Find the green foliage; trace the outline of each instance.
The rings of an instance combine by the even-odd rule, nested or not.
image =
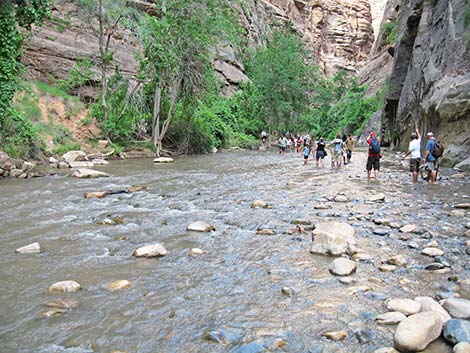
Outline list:
[[[395,19],[391,22],[388,22],[383,25],[383,32],[384,44],[387,45],[394,45],[397,39],[397,35],[398,23],[397,19]]]
[[[52,152],[53,154],[60,155],[64,154],[70,151],[74,151],[82,149],[78,143],[69,143],[67,144],[60,145],[54,148]]]
[[[260,118],[272,129],[286,130],[288,126],[294,124],[308,108],[308,93],[316,74],[314,67],[307,64],[304,50],[300,39],[296,34],[288,32],[275,32],[271,40],[266,47],[260,48],[250,54],[246,67],[248,75],[252,81],[258,95],[257,104],[259,108]]]
[[[123,110],[130,90],[128,79],[123,76],[118,69],[109,79],[108,83],[109,87],[107,98],[108,110],[108,119],[104,122],[102,108],[100,103],[94,103],[91,108],[90,113],[90,117],[95,118],[100,122],[100,127],[111,140],[120,144],[126,144],[134,140],[141,125],[147,125],[151,115],[145,109],[144,102],[141,101],[140,97],[136,95],[130,98],[127,109]]]
[[[31,123],[22,115],[12,109],[11,105],[14,95],[18,88],[19,79],[22,69],[20,62],[21,52],[21,45],[24,40],[19,27],[23,27],[28,31],[33,23],[40,24],[43,18],[49,15],[49,2],[46,0],[11,0],[9,1],[1,1],[0,6],[0,147],[10,152],[12,156],[26,156],[31,150],[35,140],[35,133]]]

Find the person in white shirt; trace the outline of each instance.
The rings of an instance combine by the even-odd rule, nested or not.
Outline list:
[[[404,160],[410,154],[410,171],[412,174],[414,183],[418,182],[418,172],[420,167],[421,155],[420,148],[421,150],[421,135],[417,127],[416,132],[411,134],[411,140],[409,144],[408,150],[403,157]]]

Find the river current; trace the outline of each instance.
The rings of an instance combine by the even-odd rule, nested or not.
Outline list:
[[[453,212],[452,204],[469,201],[470,189],[467,178],[453,179],[454,171],[446,171],[437,185],[412,185],[411,178],[393,153],[385,158],[379,182],[367,181],[364,170],[366,153],[354,153],[352,163],[337,171],[315,168],[313,161],[303,166],[301,154],[290,153],[282,157],[272,152],[239,152],[178,158],[174,164],[154,165],[151,160],[114,161],[108,166],[99,168],[112,176],[98,179],[76,179],[63,175],[25,180],[0,180],[0,352],[81,353],[123,351],[131,353],[210,352],[252,353],[261,352],[372,352],[378,348],[392,345],[393,328],[374,323],[375,316],[386,311],[383,300],[393,297],[435,296],[440,292],[452,292],[455,278],[468,278],[470,270],[463,235],[469,214]],[[354,227],[359,249],[371,257],[358,261],[358,271],[352,275],[355,282],[343,284],[327,270],[332,257],[309,254],[312,235],[295,232],[294,220],[306,220],[316,224],[329,220],[349,223]],[[426,271],[424,266],[434,261],[408,245],[411,240],[423,245],[433,238],[445,252],[442,260],[450,271]],[[39,315],[47,301],[74,298],[80,304],[59,317],[43,318]],[[161,242],[169,252],[167,256],[154,259],[139,259],[131,256],[136,247]],[[112,195],[102,199],[84,199],[84,192],[127,188],[133,185],[147,185],[147,190],[130,194]],[[76,293],[50,294],[47,287],[61,280],[76,280],[84,288]],[[409,265],[394,272],[381,272],[376,268],[388,258],[399,253],[407,258]],[[399,224],[385,236],[373,234],[374,229],[385,227],[373,223],[373,219],[385,217]],[[209,233],[187,232],[187,225],[198,220],[210,222],[217,230]],[[105,286],[118,278],[132,281],[132,289],[109,292]],[[41,245],[41,254],[16,254],[14,249],[38,241]],[[349,334],[344,341],[331,341],[321,336],[324,331],[346,330]],[[420,230],[406,240],[396,227],[414,223]],[[123,225],[99,225],[106,217],[122,217]],[[254,210],[249,204],[258,199],[267,201],[271,208]],[[258,228],[273,228],[278,234],[269,236],[255,234]],[[369,197],[385,192],[385,203],[368,202]],[[212,330],[222,337],[223,344],[205,339]],[[204,255],[189,257],[188,250],[195,247],[203,249]],[[333,202],[334,195],[342,194],[349,198],[349,202]],[[282,287],[292,288],[294,295],[282,294]]]

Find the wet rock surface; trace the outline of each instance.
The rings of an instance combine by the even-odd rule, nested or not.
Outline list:
[[[2,179],[0,206],[2,241],[0,249],[0,269],[4,275],[1,293],[8,316],[1,322],[5,327],[1,350],[17,352],[17,342],[29,352],[93,351],[108,352],[118,349],[129,352],[163,351],[226,352],[255,350],[297,352],[373,352],[382,348],[391,352],[396,325],[387,311],[387,301],[394,299],[410,299],[421,304],[421,311],[435,311],[442,323],[451,317],[437,301],[444,298],[470,299],[469,272],[465,218],[450,214],[456,204],[468,202],[470,193],[468,176],[452,179],[454,171],[441,169],[442,178],[434,187],[421,183],[413,185],[406,166],[396,162],[394,152],[384,152],[385,165],[378,182],[368,182],[363,172],[366,156],[360,151],[354,151],[352,163],[336,172],[329,169],[317,169],[311,163],[304,167],[301,155],[287,154],[282,158],[271,152],[242,152],[185,157],[172,164],[156,167],[151,160],[135,161],[115,161],[101,169],[113,177],[96,179],[73,179],[62,176],[24,181]],[[335,257],[309,252],[319,236],[311,234],[322,225],[334,222],[347,225],[354,230],[354,245],[348,244],[346,257],[354,260],[358,269],[347,278],[331,275],[329,268]],[[83,198],[84,193],[93,190],[114,190],[140,184],[148,185],[147,191],[102,198]],[[164,245],[167,255],[157,260],[136,259],[130,255],[138,248],[156,243]],[[46,286],[63,279],[73,279],[85,289],[75,292],[47,293]],[[46,251],[31,256],[14,254],[15,248],[38,241]],[[205,220],[217,229],[208,233],[188,231],[186,226],[196,220]],[[110,293],[105,286],[119,278],[132,280],[132,288]],[[452,352],[452,345],[441,338],[427,347],[425,352]],[[322,333],[346,331],[348,336],[338,341],[322,337]],[[420,254],[425,247],[444,250],[444,255],[431,257]],[[116,216],[126,220],[109,226],[97,223]],[[257,229],[275,229],[277,233],[271,236],[256,235]],[[405,233],[398,230],[408,224],[420,225],[416,231]],[[351,198],[350,202],[335,202],[334,197],[343,193]],[[267,207],[250,208],[253,200],[264,200]],[[81,303],[77,308],[60,301],[72,299]],[[386,229],[390,234],[374,234],[374,229]],[[393,272],[382,272],[378,267],[392,266]],[[202,255],[188,252],[195,248],[204,250]],[[49,310],[44,318],[38,319],[38,313]],[[57,306],[43,307],[46,302],[55,302]],[[432,302],[426,303],[419,297],[428,297]],[[370,199],[379,194],[379,203]],[[384,315],[383,323],[375,319]]]

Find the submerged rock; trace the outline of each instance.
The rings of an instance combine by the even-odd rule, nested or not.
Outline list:
[[[64,313],[68,312],[68,310],[61,308],[54,308],[56,309],[51,309],[40,312],[38,315],[41,318],[49,318],[62,316]]]
[[[253,208],[268,208],[269,206],[267,202],[262,200],[256,200],[252,202],[250,207]]]
[[[84,168],[80,168],[75,171],[71,176],[73,177],[80,178],[94,178],[105,177],[109,177],[109,174],[100,171]]]
[[[350,260],[345,258],[339,258],[337,259],[336,259],[330,264],[329,271],[333,274],[340,276],[347,276],[351,274],[356,271],[357,266],[356,262]]]
[[[79,306],[79,302],[73,299],[64,299],[56,301],[51,301],[46,303],[45,306],[49,307],[58,308],[68,309],[75,308]]]
[[[194,256],[203,255],[204,253],[205,252],[201,249],[197,248],[192,248],[191,250],[190,248],[189,254],[190,256]]]
[[[72,280],[65,280],[67,281],[63,281],[57,282],[48,287],[48,291],[51,292],[75,292],[81,289],[81,285],[77,282]]]
[[[202,221],[197,221],[188,225],[187,228],[188,231],[205,232],[215,231],[215,227],[206,222]]]
[[[292,296],[296,294],[294,293],[296,293],[294,289],[289,287],[283,287],[281,290],[282,294],[286,295],[287,296]]]
[[[35,253],[39,253],[40,251],[40,245],[38,242],[34,242],[34,243],[21,247],[15,250],[16,253],[26,254]]]
[[[332,340],[337,341],[343,340],[348,336],[347,331],[330,331],[322,333],[322,336]]]
[[[257,228],[256,234],[261,235],[276,235],[277,233],[275,229],[265,228],[259,228],[258,230]]]
[[[202,338],[205,340],[216,342],[222,344],[227,345],[231,343],[232,339],[231,335],[230,335],[223,331],[216,330],[212,330],[203,334]]]
[[[163,245],[158,243],[154,244],[141,247],[137,249],[133,252],[133,256],[138,257],[144,257],[148,258],[164,256],[167,255],[167,251]]]
[[[132,285],[130,281],[126,280],[117,280],[108,284],[106,287],[109,291],[115,291],[124,289],[128,289],[132,287]]]
[[[411,351],[413,352],[423,350],[432,342],[440,336],[442,331],[442,320],[439,314],[432,312],[424,312],[409,316],[404,320],[398,324],[394,337],[394,347],[400,351]]]
[[[174,159],[169,157],[158,157],[153,160],[154,163],[174,163]]]
[[[351,253],[355,251],[354,242],[355,244],[354,235],[355,231],[349,224],[336,222],[321,223],[313,232],[314,241],[309,252],[316,254],[341,255],[348,252]]]

